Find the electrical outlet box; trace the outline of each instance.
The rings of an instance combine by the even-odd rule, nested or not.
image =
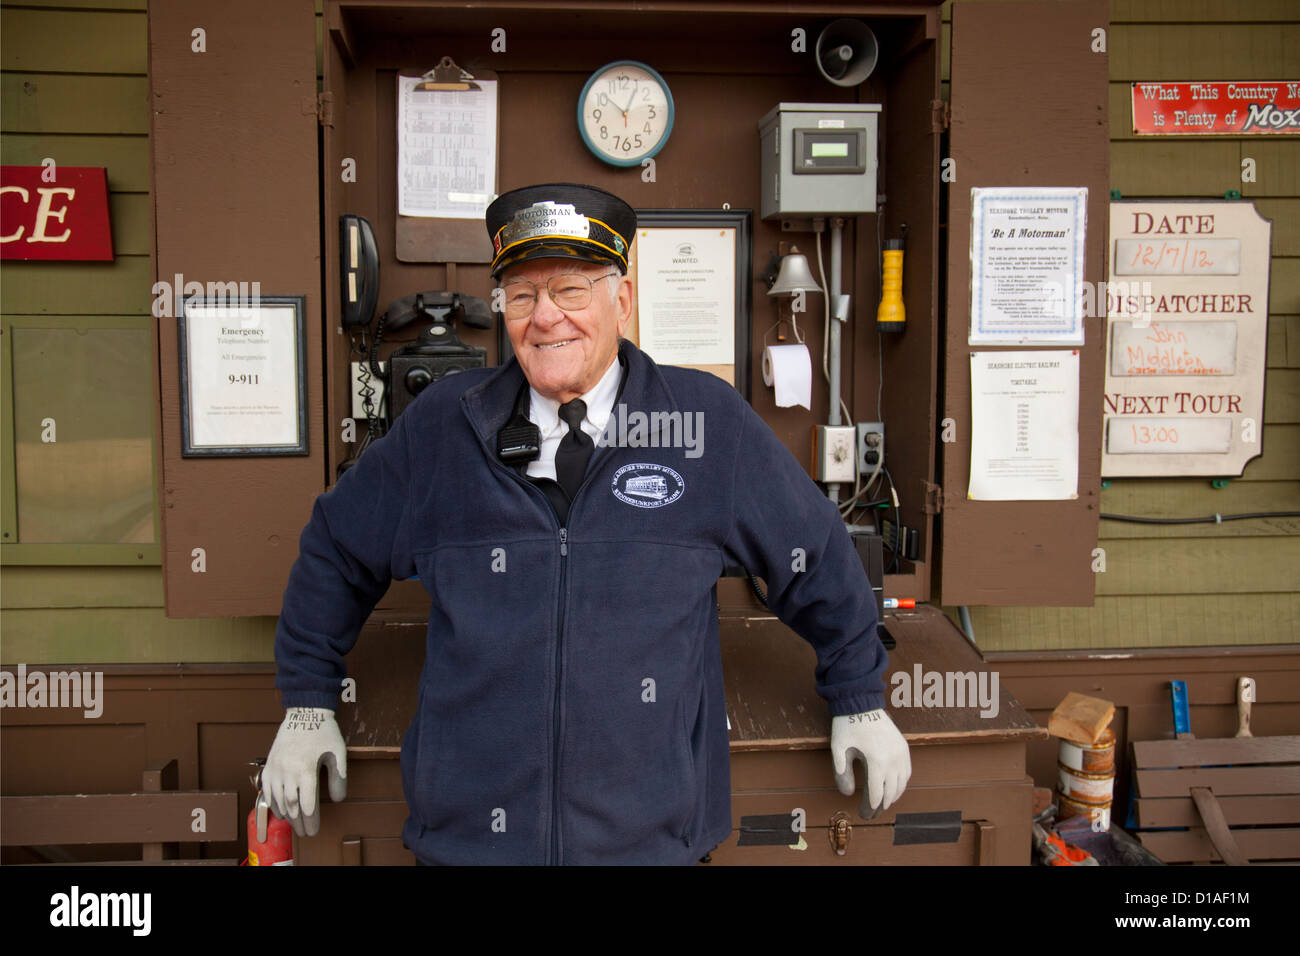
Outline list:
[[[354,420],[361,421],[367,419],[362,393],[362,366],[370,364],[355,361],[350,363],[351,373],[351,414]],[[382,412],[385,387],[383,379],[371,373],[369,379],[369,387],[375,391],[371,398],[376,416]],[[387,362],[379,360],[378,365],[382,372],[387,372]]]
[[[856,434],[854,426],[839,426],[819,425],[814,428],[814,460],[817,472],[816,480],[829,483],[853,483],[857,477]]]
[[[875,471],[878,465],[883,466],[884,460],[884,426],[882,422],[866,422],[856,424],[857,438],[858,468],[860,473],[868,475]]]

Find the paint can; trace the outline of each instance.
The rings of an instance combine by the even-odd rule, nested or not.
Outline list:
[[[1114,767],[1106,774],[1089,774],[1058,764],[1058,790],[1062,795],[1080,803],[1096,806],[1103,805],[1109,806],[1112,800],[1115,774]]]
[[[1115,764],[1115,750],[1116,738],[1113,730],[1108,727],[1097,741],[1089,745],[1082,745],[1062,739],[1059,745],[1058,763],[1064,767],[1087,774],[1105,774],[1113,771]]]
[[[1111,806],[1109,802],[1104,805],[1090,805],[1073,800],[1066,796],[1058,794],[1058,822],[1075,817],[1084,817],[1088,819],[1094,832],[1104,832],[1110,830]]]

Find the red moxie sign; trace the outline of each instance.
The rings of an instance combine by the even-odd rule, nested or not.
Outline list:
[[[36,166],[0,166],[0,260],[49,260],[112,261],[113,253],[105,167]]]
[[[1176,82],[1132,82],[1133,132],[1137,134],[1164,135],[1187,135],[1300,134],[1300,81],[1248,81]]]

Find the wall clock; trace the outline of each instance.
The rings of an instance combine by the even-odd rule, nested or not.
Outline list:
[[[577,115],[578,127],[584,143],[601,160],[612,165],[624,167],[635,166],[660,151],[670,136],[674,120],[674,104],[668,85],[659,73],[644,63],[631,60],[620,60],[608,64],[595,71],[587,81],[579,98]]]

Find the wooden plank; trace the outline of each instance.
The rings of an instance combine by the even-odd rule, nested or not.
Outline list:
[[[1287,353],[1286,366],[1294,368],[1300,367],[1300,315],[1289,315],[1284,317],[1285,322],[1287,346]],[[1275,321],[1272,317],[1269,321]]]
[[[1300,422],[1300,369],[1288,368],[1284,369],[1270,369],[1266,374],[1266,387],[1264,415],[1265,424]]]
[[[112,263],[77,263],[75,270],[53,270],[44,262],[5,262],[5,281],[0,284],[0,310],[10,317],[32,315],[148,315],[151,309],[153,280],[148,256],[120,256]]]
[[[147,0],[22,0],[22,5],[26,7],[41,7],[80,8],[90,10],[146,10]]]
[[[1194,829],[1189,831],[1138,833],[1139,841],[1166,863],[1178,863],[1199,860],[1221,861],[1204,829]],[[1235,831],[1234,836],[1245,855],[1252,860],[1271,859],[1300,859],[1300,828],[1271,828],[1267,829]]]
[[[399,837],[367,837],[362,840],[362,856],[363,866],[413,866],[417,863],[414,854],[408,850]]]
[[[924,745],[911,747],[912,773],[908,788],[944,785],[958,779],[970,785],[997,782],[1019,785],[1024,779],[1024,742],[1003,742],[992,744],[968,745]],[[829,749],[767,752],[733,750],[731,756],[732,792],[780,790],[805,791],[823,781],[834,781],[834,772]],[[861,764],[855,770],[858,798],[861,793]]]
[[[1241,138],[1238,143],[1241,158],[1253,158],[1256,163],[1254,183],[1241,183],[1240,190],[1246,198],[1273,197],[1300,197],[1300,142],[1288,137],[1254,136]]]
[[[304,294],[307,456],[194,460],[182,457],[177,325],[171,320],[157,322],[161,446],[159,494],[165,497],[162,540],[167,613],[176,617],[222,617],[279,614],[289,572],[298,554],[298,538],[325,483],[323,368],[319,187],[317,171],[318,123],[315,111],[313,4],[307,0],[280,0],[272,18],[258,0],[231,0],[203,10],[209,36],[238,36],[239,43],[211,44],[201,57],[188,52],[194,14],[183,5],[155,4],[149,6],[150,123],[154,162],[155,265],[159,279],[179,273],[209,281],[260,283],[263,291]],[[238,523],[210,507],[217,489],[235,486],[245,491]],[[192,548],[206,549],[207,573],[192,574]],[[274,186],[261,175],[230,175],[232,169],[276,170]]]
[[[1185,795],[1192,787],[1207,786],[1219,795],[1257,795],[1290,794],[1300,792],[1300,766],[1286,765],[1238,768],[1150,769],[1135,770],[1139,795],[1145,797],[1172,797]]]
[[[829,744],[830,718],[809,677],[816,667],[816,656],[809,644],[776,619],[721,619],[719,633],[724,670],[728,673],[727,701],[733,747],[747,749],[821,748]],[[890,673],[902,672],[911,677],[915,667],[973,675],[977,688],[982,672],[985,692],[990,694],[993,683],[977,653],[938,608],[922,607],[911,613],[890,615],[888,625],[900,645],[890,659]],[[1015,700],[1001,694],[999,687],[997,712],[983,717],[980,704],[947,708],[897,706],[892,717],[903,735],[913,742],[960,742],[1021,735],[1036,737],[1044,732],[1022,712]],[[895,685],[885,676],[886,690]]]
[[[1252,0],[1248,4],[1237,0],[1111,0],[1111,22],[1113,30],[1120,24],[1151,22],[1213,22],[1231,24],[1253,21],[1260,22],[1286,22],[1294,19],[1294,0]]]
[[[0,799],[3,827],[0,831],[0,845],[17,846],[159,842],[218,842],[238,839],[238,794],[233,792],[191,792],[38,796],[7,796]],[[191,829],[194,809],[203,809],[206,815],[207,832],[197,833]]]
[[[0,578],[0,603],[7,611],[16,608],[86,608],[107,607],[156,608],[162,606],[162,583],[160,570],[155,567],[79,567],[61,568],[39,567],[6,567]]]
[[[0,133],[148,134],[148,79],[142,76],[99,76],[89,83],[85,77],[67,75],[6,72],[0,75]]]
[[[65,135],[12,133],[0,138],[0,163],[7,165],[41,165],[45,158],[52,158],[60,165],[105,167],[108,188],[112,193],[133,192],[147,193],[149,187],[148,140],[146,135]]]
[[[1271,254],[1275,261],[1277,257],[1300,257],[1300,198],[1262,197],[1255,200],[1256,208],[1261,216],[1272,221]]]
[[[1268,764],[1300,762],[1300,736],[1271,736],[1264,737],[1181,740],[1160,740],[1138,741],[1133,744],[1135,758],[1139,767],[1191,767],[1229,764],[1236,765]]]
[[[830,846],[826,828],[810,828],[804,833],[804,847],[754,845],[737,847],[739,831],[733,830],[726,840],[712,851],[709,866],[754,865],[886,866],[893,865],[972,865],[978,861],[977,824],[963,823],[959,840],[953,843],[894,846],[891,826],[853,825],[846,854],[840,857]]]
[[[1274,256],[1271,261],[1269,310],[1271,314],[1300,314],[1300,261],[1294,258],[1282,258]]]
[[[990,184],[1028,188],[1069,183],[1088,187],[1088,221],[1099,222],[1106,216],[1109,176],[1106,58],[1090,52],[1086,43],[1070,41],[1108,19],[1108,3],[1075,2],[1054,4],[968,3],[953,6],[951,157],[960,171],[960,188],[948,190],[947,321],[942,362],[946,367],[941,418],[956,421],[956,440],[945,446],[940,481],[943,490],[938,591],[942,603],[976,605],[1092,605],[1096,581],[1090,569],[1090,553],[1096,538],[1101,443],[1084,438],[1079,442],[1077,499],[1056,501],[977,501],[967,498],[970,456],[970,349],[968,342],[971,202],[969,186]],[[1079,435],[1100,435],[1105,334],[1099,318],[1085,319],[1085,344],[1080,353]],[[1104,229],[1088,230],[1083,281],[1099,282],[1104,261]],[[1055,83],[1038,86],[1030,108],[1013,114],[1001,106],[1021,96],[1020,77],[1053,75]]]
[[[1249,861],[1241,851],[1228,827],[1219,804],[1212,791],[1204,787],[1192,787],[1190,791],[1192,799],[1200,816],[1204,822],[1205,831],[1219,856],[1229,865],[1248,865]]]
[[[195,859],[148,860],[105,861],[77,861],[42,864],[16,864],[22,866],[74,866],[79,867],[90,866],[238,866],[242,861],[237,858],[223,858],[211,859],[201,858]]]
[[[1126,595],[1228,593],[1241,595],[1300,590],[1300,539],[1285,537],[1249,539],[1239,538],[1184,539],[1178,548],[1172,549],[1158,539],[1130,539],[1105,542],[1106,572],[1097,575],[1097,595]]]
[[[152,203],[147,193],[109,193],[110,217],[114,256],[148,256],[151,250],[152,232]]]
[[[142,11],[114,11],[27,9],[6,4],[0,11],[0,56],[7,70],[76,74],[147,74],[147,19]]]
[[[1265,368],[1286,367],[1291,367],[1287,353],[1287,330],[1288,320],[1295,317],[1274,315],[1269,317],[1267,331],[1266,356]]]
[[[156,608],[136,608],[60,609],[5,609],[3,626],[5,659],[19,661],[40,661],[51,666],[64,662],[94,660],[100,662],[143,663],[169,659],[191,662],[272,661],[276,618],[265,616],[205,620],[197,619],[173,620],[160,616]],[[12,712],[6,711],[5,721],[10,721]]]
[[[977,821],[977,866],[988,866],[993,865],[997,854],[997,827],[986,821]]]
[[[1294,51],[1300,43],[1300,25],[1290,18],[1288,22],[1236,24],[1225,34],[1224,27],[1216,23],[1187,24],[1183,23],[1131,24],[1111,31],[1108,53],[1110,79],[1120,81],[1185,81],[1195,77],[1286,78],[1294,73]]]
[[[1225,796],[1217,798],[1227,823],[1233,826],[1293,823],[1300,820],[1300,796],[1288,795],[1284,796]],[[1138,798],[1135,802],[1135,811],[1139,829],[1151,829],[1201,826],[1202,822],[1198,812],[1190,797],[1177,798]]]
[[[1048,729],[1049,734],[1087,746],[1098,740],[1114,717],[1115,705],[1111,701],[1092,697],[1071,691],[1055,708],[1049,718]]]
[[[1121,191],[1124,196],[1176,196],[1199,197],[1221,195],[1229,186],[1223,185],[1240,178],[1240,152],[1237,142],[1221,140],[1190,141],[1157,137],[1148,137],[1135,140],[1112,142],[1110,146],[1110,187]],[[1130,107],[1126,102],[1123,116],[1111,120],[1128,122]]]
[[[346,837],[341,843],[342,866],[362,866],[362,839],[358,837]]]
[[[985,652],[1089,649],[1093,650],[1176,647],[1206,647],[1270,643],[1284,645],[1300,640],[1300,595],[1294,593],[1252,594],[1249,599],[1217,592],[1212,594],[1099,596],[1093,608],[1014,608],[972,607],[970,611],[977,640]]]
[[[961,810],[965,820],[986,819],[1011,829],[1019,820],[1028,821],[1033,781],[1025,775],[1019,782],[970,783],[954,782],[914,786],[910,782],[902,798],[891,807],[872,818],[871,824],[893,824],[898,813],[938,812]],[[738,826],[744,816],[790,814],[793,822],[795,809],[803,810],[807,827],[826,827],[834,814],[839,811],[847,812],[854,824],[865,823],[858,815],[861,799],[860,791],[849,797],[843,796],[833,785],[819,789],[811,787],[800,790],[742,790],[733,788],[731,801],[733,826]],[[807,783],[825,783],[824,778]]]

